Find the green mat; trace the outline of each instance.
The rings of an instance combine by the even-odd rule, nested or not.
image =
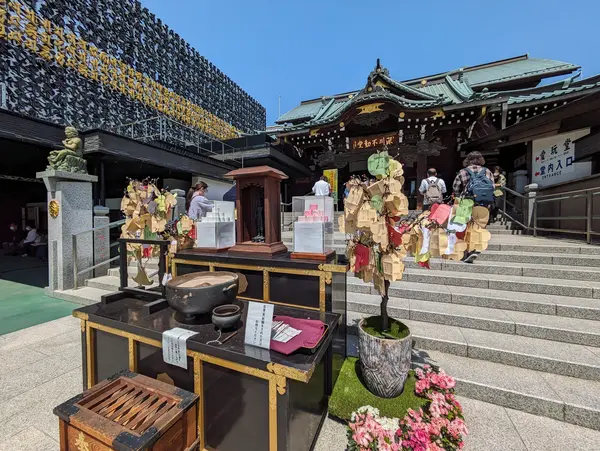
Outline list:
[[[27,285],[7,280],[0,279],[0,335],[8,333],[29,327],[66,316],[70,315],[72,311],[76,306],[73,304],[62,300],[51,298],[45,295],[43,289],[35,286]]]
[[[417,410],[421,407],[425,407],[428,401],[423,398],[416,396],[414,392],[416,380],[414,372],[410,371],[403,393],[398,397],[389,399],[377,397],[366,388],[361,380],[360,365],[357,358],[347,358],[344,363],[329,402],[329,414],[344,420],[350,420],[352,412],[363,406],[368,405],[379,409],[380,415],[392,418],[403,418],[409,408]]]

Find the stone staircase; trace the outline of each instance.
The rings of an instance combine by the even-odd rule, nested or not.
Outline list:
[[[403,320],[411,328],[415,349],[414,362],[438,365],[457,378],[457,392],[464,396],[594,429],[600,430],[600,246],[590,246],[573,241],[495,234],[488,249],[474,264],[434,261],[429,271],[408,262],[403,281],[391,283],[389,314]],[[378,314],[380,298],[371,286],[349,275],[347,301],[352,342],[356,346],[356,324],[364,316]]]
[[[508,224],[498,223],[490,226],[493,236],[488,249],[472,264],[434,260],[430,270],[419,267],[407,257],[404,280],[390,284],[389,314],[410,326],[414,342],[414,364],[428,363],[440,366],[457,379],[457,392],[463,396],[594,429],[600,430],[600,247],[572,240],[537,238],[521,235]],[[348,274],[347,300],[350,352],[357,353],[356,325],[362,317],[379,313],[379,298],[373,287]],[[89,280],[86,287],[65,293],[65,299],[84,304],[98,301],[101,295],[118,289],[118,269],[111,269],[108,275]],[[344,235],[336,232],[336,249],[340,254],[345,250]],[[291,250],[291,231],[284,231],[284,240]]]

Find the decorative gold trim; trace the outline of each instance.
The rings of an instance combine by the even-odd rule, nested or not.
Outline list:
[[[349,265],[331,264],[319,264],[318,269],[321,271],[329,272],[344,273],[348,272],[349,268]]]
[[[269,382],[269,451],[277,451],[277,386],[277,382],[272,378]]]
[[[87,376],[87,387],[88,389],[92,388],[95,383],[94,378],[94,363],[93,352],[95,347],[94,344],[95,333],[92,330],[91,323],[88,321],[86,321],[86,354]]]
[[[209,267],[209,272],[215,272],[215,266],[214,264],[210,264]]]
[[[321,272],[320,270],[304,270],[285,268],[261,266],[246,265],[214,262],[189,260],[185,259],[174,259],[173,263],[186,264],[197,266],[206,266],[213,265],[220,268],[239,269],[244,269],[257,272],[266,271],[275,273],[288,274],[312,276],[319,277]]]
[[[390,88],[390,86],[386,83],[380,80],[376,80],[378,81],[374,84],[377,86],[383,87],[386,88]]]
[[[371,103],[373,104],[361,105],[363,106],[358,106],[357,109],[360,110],[358,114],[360,115],[365,114],[370,114],[374,112],[379,112],[383,111],[381,108],[384,103]]]
[[[198,405],[197,419],[198,425],[198,434],[200,441],[200,448],[205,449],[204,419],[204,401],[205,397],[203,387],[203,365],[198,356],[194,356],[194,389],[195,393],[199,396]]]
[[[308,382],[310,377],[308,372],[303,372],[294,368],[284,366],[280,364],[269,362],[267,365],[267,370],[272,373],[278,376],[282,376],[293,380],[297,380],[303,382]]]
[[[270,301],[270,278],[269,271],[265,269],[263,271],[263,299],[266,303]]]
[[[241,296],[237,296],[238,299],[248,300],[250,301],[261,302],[265,302],[263,301],[265,300],[256,298]]]
[[[320,129],[311,129],[309,133],[309,136],[312,137],[317,136],[318,133]]]
[[[128,348],[129,366],[129,370],[135,372],[137,372],[137,363],[138,359],[137,352],[137,348],[135,340],[131,337],[128,337]]]
[[[286,388],[287,380],[285,377],[281,376],[277,376],[275,380],[276,381],[277,391],[280,395],[284,395],[286,392]]]
[[[326,277],[327,276],[323,275],[319,278],[319,305],[320,311],[325,312],[326,310]]]
[[[292,304],[274,301],[270,300],[269,303],[285,306],[296,308],[300,308],[304,309],[317,311],[321,311],[321,307],[313,307],[303,306],[296,304]]]
[[[81,332],[85,332],[86,330],[86,322],[85,320],[81,320],[80,323],[81,328]]]
[[[48,211],[51,217],[51,218],[56,219],[58,216],[60,211],[60,207],[57,201],[53,199],[49,203],[48,207]]]
[[[89,315],[86,313],[81,312],[76,310],[75,309],[72,313],[72,316],[81,320],[86,321],[89,319]]]
[[[89,445],[85,440],[85,435],[80,431],[77,439],[75,443],[75,446],[77,446],[78,451],[90,451],[90,449]]]

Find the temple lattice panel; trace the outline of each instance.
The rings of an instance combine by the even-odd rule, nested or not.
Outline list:
[[[83,129],[113,127],[162,115],[219,139],[235,137],[239,133],[265,129],[266,109],[137,1],[131,0],[0,0],[0,81],[6,84],[8,109],[28,116]]]

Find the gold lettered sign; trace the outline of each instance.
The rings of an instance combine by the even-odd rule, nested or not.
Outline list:
[[[388,133],[390,134],[362,137],[350,138],[350,149],[354,151],[359,151],[367,149],[376,149],[381,148],[385,146],[390,146],[398,144],[398,133]]]
[[[60,208],[58,202],[55,200],[53,200],[49,202],[49,213],[51,217],[55,219],[56,218],[58,217]]]

